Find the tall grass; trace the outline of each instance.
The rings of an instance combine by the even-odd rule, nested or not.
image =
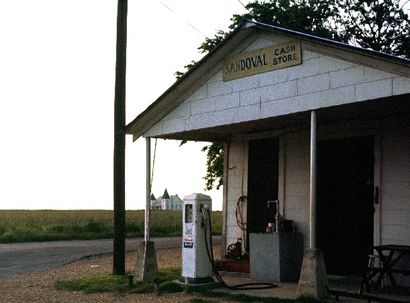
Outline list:
[[[109,210],[0,210],[0,243],[26,242],[33,241],[70,240],[79,239],[97,239],[112,238],[113,234],[113,211]],[[151,234],[153,237],[170,236],[180,236],[182,232],[182,213],[178,211],[167,211],[153,210],[151,220]],[[126,233],[127,237],[142,237],[144,232],[144,210],[128,210],[126,213]],[[222,212],[213,212],[213,234],[220,234],[222,227]]]

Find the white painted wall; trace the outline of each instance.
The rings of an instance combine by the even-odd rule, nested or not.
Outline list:
[[[156,136],[179,132],[260,119],[337,105],[345,104],[406,93],[410,93],[410,79],[316,53],[304,50],[302,45],[302,64],[253,76],[223,82],[222,68],[218,69],[214,75],[209,75],[210,79],[194,92],[182,103],[147,132],[143,136]],[[283,36],[271,34],[257,39],[250,45],[238,47],[238,51],[253,49],[283,42]]]
[[[410,245],[410,114],[399,119],[387,119],[383,122],[382,139],[382,171],[381,194],[381,240],[382,244],[395,244]],[[399,284],[407,285],[410,281],[410,277],[401,275],[395,275]],[[409,268],[410,260],[410,256],[405,256],[398,265],[406,263],[405,268]]]
[[[376,218],[375,239],[377,245],[377,229],[380,225],[381,235],[380,244],[410,244],[410,115],[404,116],[387,119],[382,121],[360,122],[342,121],[319,128],[319,140],[357,136],[365,136],[370,135],[380,139],[380,146],[376,143],[374,155],[381,154],[381,165],[378,159],[375,163],[375,171],[380,171],[380,181],[375,180],[375,184],[380,183],[381,187],[380,204],[380,222]],[[299,231],[303,234],[305,246],[307,246],[309,237],[309,130],[302,130],[280,135],[281,150],[286,154],[280,162],[279,177],[283,187],[279,186],[279,195],[282,199],[283,213],[286,219],[293,220]],[[236,223],[235,212],[237,199],[242,195],[242,188],[240,184],[244,184],[243,194],[247,194],[247,146],[250,139],[260,138],[261,134],[255,134],[251,136],[234,136],[230,142],[229,164],[227,185],[227,245],[234,243],[241,233]]]
[[[381,193],[382,213],[381,240],[383,244],[405,244],[410,245],[410,115],[399,120],[391,118],[383,122],[382,145],[382,176]]]
[[[279,177],[284,179],[285,188],[284,193],[284,201],[282,201],[284,208],[284,215],[286,219],[293,220],[297,228],[298,232],[302,233],[305,247],[307,247],[309,242],[309,179],[310,151],[310,134],[308,130],[304,130],[302,131],[286,134],[283,141],[285,154],[284,175]]]
[[[294,132],[280,136],[281,150],[285,152],[285,156],[283,161],[279,161],[279,172],[280,183],[284,183],[283,187],[279,186],[279,197],[283,197],[281,203],[282,213],[286,219],[293,220],[297,226],[299,232],[303,234],[305,243],[308,243],[309,229],[309,158],[309,135],[308,131],[302,131],[298,132]],[[247,195],[247,180],[248,176],[247,171],[248,156],[247,151],[249,140],[270,136],[268,133],[256,134],[249,136],[236,136],[232,138],[230,146],[229,161],[229,170],[227,184],[228,197],[227,210],[227,245],[236,242],[237,237],[241,235],[240,230],[237,226],[235,215],[236,203],[241,194],[242,172],[244,175],[243,180],[244,188],[243,193]]]
[[[246,148],[244,148],[244,137],[239,135],[240,136],[233,136],[230,143],[229,150],[228,167],[227,180],[224,180],[227,192],[227,210],[226,208],[227,216],[226,241],[226,248],[231,244],[236,242],[238,238],[243,238],[242,232],[239,228],[237,224],[235,213],[238,199],[244,194],[246,195],[247,174],[244,170],[247,165],[247,161]],[[246,208],[244,214],[246,221]]]
[[[410,93],[410,79],[302,49],[303,64],[223,83],[222,69],[217,67],[197,90],[193,92],[177,107],[147,132],[143,136],[159,136],[167,134],[237,123],[327,107]],[[410,136],[409,121],[408,117],[400,122],[383,121],[383,131],[369,126],[370,133],[380,136],[382,164],[380,170],[381,174],[382,202],[380,211],[381,231],[381,242],[386,243],[410,243]],[[294,220],[299,230],[304,236],[306,245],[308,239],[309,169],[309,135],[307,130],[283,135],[281,139],[281,151],[285,151],[285,157],[281,164],[281,182],[279,196],[284,198],[284,213],[287,219]],[[235,211],[237,200],[243,192],[246,196],[247,165],[247,151],[241,135],[231,137],[227,185],[227,245],[236,242],[237,238],[242,236],[236,224]],[[271,34],[255,37],[255,41],[248,45],[239,46],[237,52],[284,42],[283,36]],[[331,133],[341,136],[363,135],[362,125],[349,126],[350,121],[331,128]]]

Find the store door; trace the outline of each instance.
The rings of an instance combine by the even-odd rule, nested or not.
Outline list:
[[[323,250],[328,275],[361,275],[367,264],[368,254],[372,252],[374,211],[373,200],[374,156],[374,137],[357,137],[319,142],[317,159],[318,163],[317,196],[317,246]]]
[[[278,165],[279,143],[277,138],[269,138],[267,139],[252,140],[249,142],[248,165],[248,195],[247,218],[247,233],[258,233],[265,232],[267,223],[269,219],[267,216],[267,201],[278,200]]]

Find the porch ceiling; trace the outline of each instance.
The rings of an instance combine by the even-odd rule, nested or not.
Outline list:
[[[294,128],[308,128],[310,124],[310,112],[301,112],[282,116],[233,124],[201,129],[169,134],[157,137],[159,138],[198,141],[223,142],[227,142],[232,135],[243,134],[248,134],[269,131],[283,131]],[[368,101],[326,108],[317,110],[318,126],[325,124],[338,121],[367,120],[377,120],[392,116],[404,114],[410,114],[410,94],[403,95]]]

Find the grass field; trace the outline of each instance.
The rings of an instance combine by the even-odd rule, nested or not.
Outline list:
[[[0,210],[0,243],[8,243],[41,241],[87,239],[97,239],[112,238],[113,234],[113,211],[109,210]],[[182,232],[182,212],[176,211],[167,211],[153,210],[151,218],[151,236],[155,237],[168,236],[180,236]],[[126,213],[126,237],[142,237],[144,232],[144,210],[128,210]],[[213,234],[220,234],[222,226],[222,212],[212,212],[212,221]]]

